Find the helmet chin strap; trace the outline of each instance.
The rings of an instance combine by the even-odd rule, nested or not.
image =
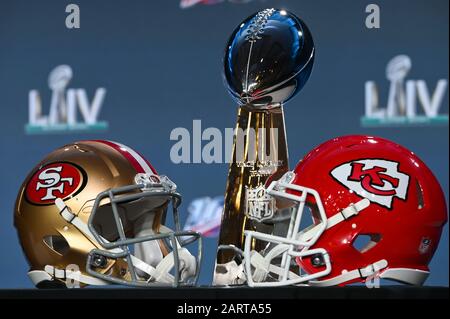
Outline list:
[[[367,265],[366,267],[349,271],[343,272],[342,274],[329,279],[317,281],[309,281],[307,285],[321,287],[329,286],[333,286],[348,282],[352,280],[362,278],[364,279],[372,276],[376,276],[378,273],[380,271],[388,266],[388,262],[384,259],[376,262],[372,264]]]
[[[159,240],[153,240],[134,244],[134,255],[138,258],[150,265],[156,267],[158,263],[162,260],[164,256],[160,247]],[[134,224],[134,231],[135,237],[143,237],[152,235],[156,235],[153,229],[154,221],[154,214],[150,213],[146,213],[141,216]],[[139,270],[138,273],[141,276],[145,276]]]
[[[344,221],[350,218],[359,214],[359,213],[370,205],[370,201],[365,198],[355,203],[351,204],[340,212],[334,215],[327,219],[326,224],[326,230],[327,230]],[[313,227],[304,231],[299,232],[297,236],[298,241],[307,242],[313,238],[315,234],[319,231],[321,225],[317,225]]]
[[[134,244],[134,256],[151,266],[156,268],[152,277],[154,277],[156,281],[166,281],[170,278],[173,282],[173,277],[169,277],[167,276],[174,265],[174,260],[173,251],[164,256],[161,246],[160,240],[152,240]],[[195,274],[196,268],[196,261],[194,256],[185,248],[180,247],[177,240],[177,246],[178,258],[180,262],[181,279],[183,280]],[[134,223],[135,237],[143,237],[157,234],[153,229],[155,214],[151,213],[145,213]],[[172,232],[172,230],[160,224],[159,229],[161,233],[167,233]],[[145,277],[145,273],[138,269],[137,272],[140,277]]]
[[[277,257],[290,249],[290,245],[283,244],[279,244],[272,249],[264,256],[259,253],[255,251],[252,251],[251,256],[251,265],[256,269],[252,275],[253,280],[256,282],[260,282],[264,281],[269,273],[274,273],[281,277],[284,273],[284,269],[281,267],[272,264],[272,259]],[[301,277],[291,271],[288,271],[288,279],[297,279]]]
[[[144,260],[136,256],[131,255],[132,262],[135,268],[142,274],[146,274],[150,277],[149,281],[154,280],[159,283],[165,283],[170,284],[174,282],[174,277],[169,273],[174,265],[174,261],[173,250],[162,259],[162,253],[156,240],[148,242],[154,242],[158,245],[159,255],[154,246],[143,246],[137,248]],[[29,272],[28,275],[35,285],[43,281],[53,280],[54,278],[63,279],[72,279],[90,285],[107,285],[112,283],[107,281],[83,274],[78,271],[72,272],[57,268],[51,265],[47,265],[43,270],[34,270]],[[73,225],[88,238],[96,242],[95,238],[89,229],[88,225],[78,218],[60,198],[56,198],[55,204],[58,208],[60,214],[65,220]],[[177,251],[180,262],[181,279],[183,280],[195,274],[196,270],[196,261],[194,256],[185,248],[180,247],[177,241]],[[172,232],[168,227],[160,226],[160,233],[167,233]],[[120,247],[108,250],[112,252],[121,252]],[[151,253],[157,253],[157,257],[151,257]],[[151,222],[147,219],[146,222]]]
[[[44,281],[53,281],[54,279],[71,280],[75,281],[89,285],[107,285],[111,284],[106,281],[88,275],[82,274],[78,269],[77,271],[73,270],[60,269],[50,265],[46,265],[43,270],[33,270],[28,272],[28,276],[36,287],[40,283]]]

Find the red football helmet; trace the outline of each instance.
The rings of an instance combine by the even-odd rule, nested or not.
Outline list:
[[[244,254],[244,260],[248,284],[252,286],[277,286],[302,283],[318,286],[343,285],[358,282],[365,282],[375,277],[383,278],[420,286],[429,274],[428,265],[438,245],[443,227],[447,220],[447,209],[443,192],[438,182],[428,167],[412,152],[397,144],[382,138],[367,136],[345,136],[332,139],[315,148],[300,161],[293,172],[286,173],[280,180],[271,182],[265,191],[275,199],[278,211],[273,212],[274,234],[247,231]],[[276,223],[284,219],[280,207],[295,206],[289,210],[284,235],[276,234]],[[252,243],[259,240],[268,242],[264,251],[251,251]],[[312,215],[311,223],[304,227],[305,211]]]

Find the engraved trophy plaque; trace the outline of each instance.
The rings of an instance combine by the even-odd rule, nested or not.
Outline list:
[[[243,247],[245,230],[255,230],[270,233],[272,225],[266,221],[272,218],[274,201],[265,194],[265,186],[269,178],[280,178],[288,169],[288,153],[284,121],[283,104],[300,91],[308,79],[312,69],[314,57],[314,46],[311,34],[303,21],[288,11],[273,9],[266,9],[247,18],[233,32],[226,47],[224,61],[224,77],[229,92],[238,103],[239,107],[231,161],[229,168],[213,284],[218,285],[242,284],[246,279],[240,277],[242,266],[240,252]]]

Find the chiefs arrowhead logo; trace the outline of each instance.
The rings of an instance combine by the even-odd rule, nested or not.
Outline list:
[[[345,163],[336,167],[331,171],[331,175],[338,181],[352,191],[356,192],[360,196],[370,200],[388,208],[392,207],[393,198],[396,197],[406,201],[407,192],[409,181],[409,176],[399,171],[397,162],[380,159],[362,159]]]
[[[45,165],[35,172],[26,186],[25,193],[27,200],[33,204],[42,205],[54,204],[55,198],[62,198],[63,200],[76,195],[83,188],[87,181],[85,172],[79,167],[77,165],[65,162],[58,162]]]

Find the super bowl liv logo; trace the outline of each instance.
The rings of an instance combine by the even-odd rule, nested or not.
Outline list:
[[[73,74],[71,67],[67,65],[60,65],[53,69],[49,74],[48,83],[49,87],[52,92],[49,111],[49,115],[44,115],[40,94],[36,89],[29,92],[29,113],[28,124],[25,125],[25,130],[27,134],[33,134],[70,131],[103,130],[108,129],[108,123],[103,121],[98,121],[98,119],[106,93],[106,88],[100,88],[97,89],[91,103],[90,103],[85,89],[67,89],[68,84],[72,78]],[[81,116],[81,122],[78,118],[78,112]]]
[[[374,126],[429,125],[448,125],[448,114],[440,114],[439,112],[447,90],[448,83],[447,79],[439,79],[431,95],[425,80],[405,80],[412,67],[412,61],[407,55],[400,55],[393,58],[388,64],[386,70],[386,75],[387,79],[390,83],[389,93],[386,108],[380,107],[378,90],[375,82],[369,81],[365,83],[365,116],[361,118],[361,126]]]

